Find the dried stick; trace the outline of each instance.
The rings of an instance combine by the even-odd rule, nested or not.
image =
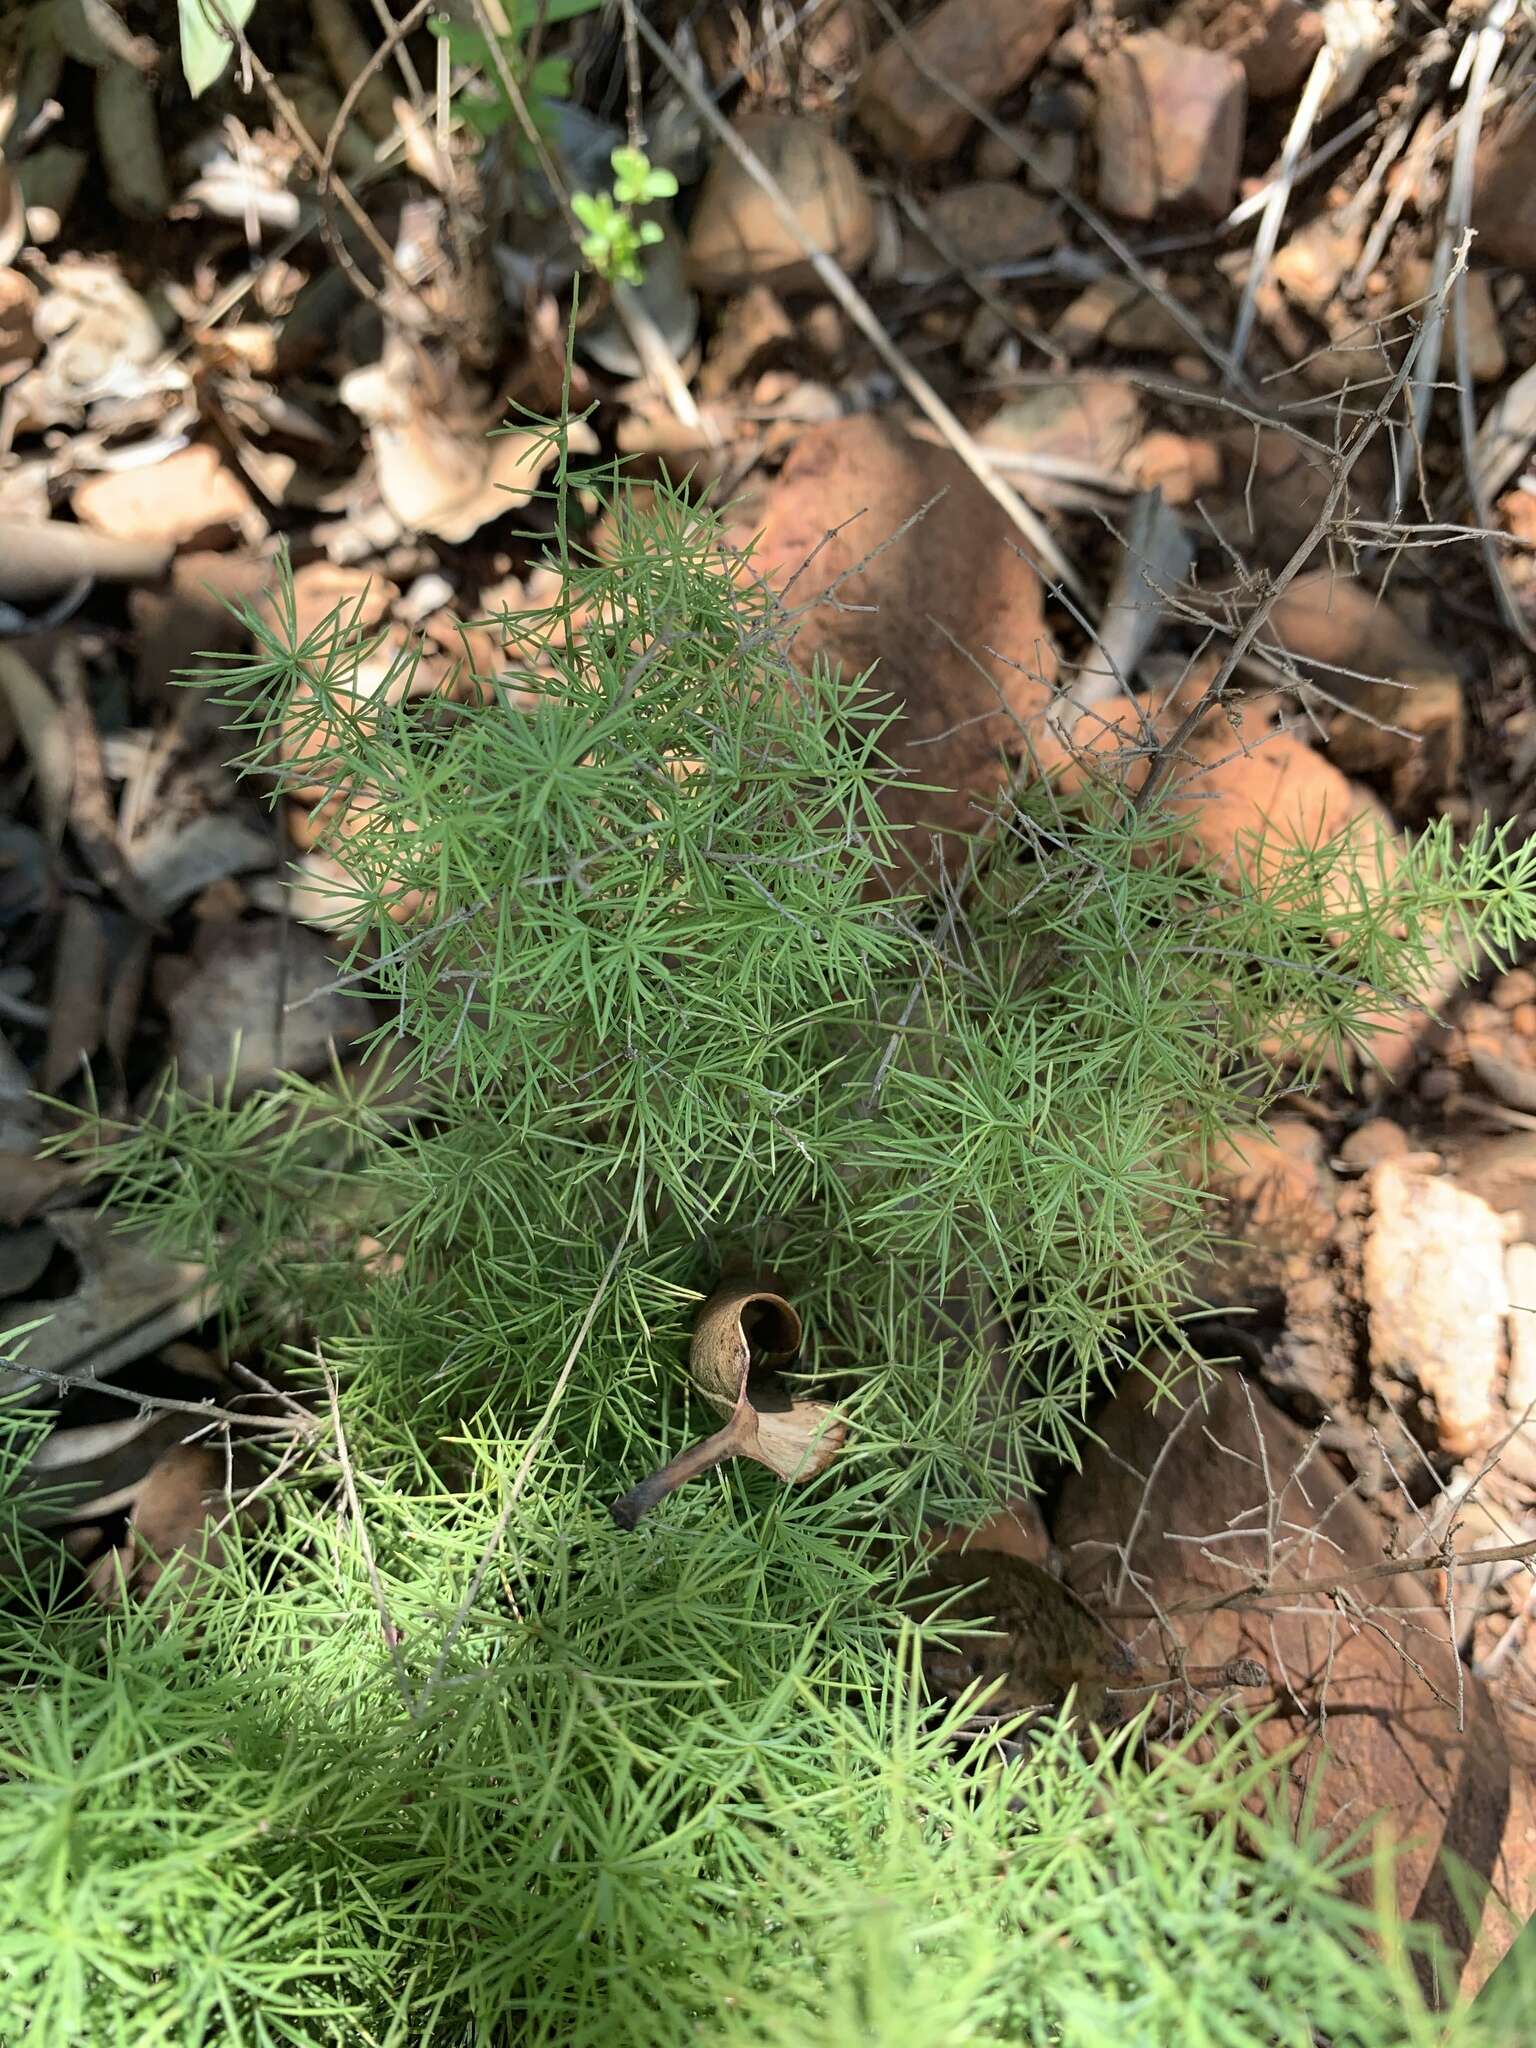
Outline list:
[[[1470,214],[1472,162],[1481,125],[1483,102],[1505,38],[1506,25],[1516,10],[1517,0],[1494,0],[1486,23],[1462,52],[1468,75],[1462,106],[1455,122],[1456,141],[1448,204],[1436,245],[1429,306],[1422,324],[1425,336],[1422,375],[1416,379],[1409,422],[1398,432],[1390,517],[1396,520],[1406,497],[1411,454],[1420,447],[1434,393],[1441,358],[1444,313],[1454,253],[1466,240],[1466,219]],[[1454,218],[1459,198],[1466,212],[1458,227]]]
[[[1083,581],[1036,513],[1002,478],[958,418],[892,340],[873,309],[841,268],[806,232],[779,185],[761,161],[688,76],[665,41],[642,16],[637,16],[637,29],[685,95],[769,201],[780,222],[797,243],[819,278],[964,464],[1003,509],[1050,572],[1079,596],[1084,595]]]
[[[211,1403],[144,1394],[92,1376],[61,1374],[10,1354],[0,1355],[0,1365],[52,1386],[61,1393],[89,1392],[102,1394],[145,1411],[188,1414],[203,1422],[214,1421],[268,1434],[316,1435],[319,1425],[305,1412],[285,1418],[244,1414]]]
[[[386,32],[388,49],[398,49],[398,63],[414,102],[419,107],[424,97],[423,84],[409,51],[400,42],[400,38],[409,31],[403,26],[397,28],[383,0],[371,0],[372,9],[380,25]]]
[[[1111,1619],[1150,1619],[1206,1612],[1263,1601],[1335,1596],[1354,1586],[1400,1575],[1422,1575],[1435,1570],[1471,1570],[1482,1564],[1536,1560],[1536,1538],[1521,1541],[1457,1552],[1447,1542],[1433,1553],[1391,1560],[1346,1571],[1332,1577],[1269,1586],[1258,1578],[1231,1591],[1161,1606],[1111,1606],[1102,1611]]]
[[[334,157],[355,105],[365,89],[403,40],[437,4],[439,0],[418,0],[410,13],[397,23],[390,23],[386,39],[370,56],[354,77],[343,98],[328,133],[317,183],[322,197],[328,193],[331,186]],[[401,49],[402,62],[410,63],[408,53]],[[419,97],[421,89],[418,78],[413,88]],[[375,0],[375,5],[382,13],[382,0]]]
[[[1233,374],[1240,374],[1257,308],[1257,297],[1277,244],[1303,152],[1337,74],[1333,50],[1326,45],[1316,56],[1286,137],[1277,174],[1270,187],[1256,236],[1230,345]]]
[[[274,76],[253,49],[243,27],[232,20],[219,0],[206,0],[209,7],[240,54],[242,62],[261,85],[272,107],[298,144],[310,168],[319,174],[326,158]],[[406,303],[420,321],[424,317],[418,301],[395,262],[394,253],[343,180],[336,180],[333,187],[342,205],[387,272],[393,275],[406,293]],[[341,238],[333,232],[328,215],[322,210],[321,223],[325,239],[356,288],[374,304],[381,300],[377,289],[356,264]]]

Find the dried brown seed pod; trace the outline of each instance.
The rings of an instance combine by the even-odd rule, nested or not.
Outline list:
[[[825,1470],[846,1439],[846,1428],[828,1403],[795,1397],[777,1376],[799,1353],[802,1334],[800,1317],[790,1302],[764,1285],[735,1283],[716,1291],[699,1313],[690,1348],[690,1375],[701,1393],[726,1419],[723,1428],[683,1451],[616,1501],[610,1511],[620,1528],[633,1528],[659,1501],[691,1479],[736,1456],[750,1457],[789,1483],[802,1483]]]

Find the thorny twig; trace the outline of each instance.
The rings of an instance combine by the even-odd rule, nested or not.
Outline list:
[[[1447,1540],[1432,1554],[1398,1558],[1352,1568],[1331,1577],[1269,1585],[1257,1574],[1248,1584],[1225,1592],[1169,1604],[1141,1606],[1114,1605],[1103,1610],[1109,1618],[1148,1619],[1237,1608],[1243,1609],[1261,1602],[1290,1601],[1303,1597],[1334,1597],[1355,1586],[1403,1574],[1421,1575],[1439,1570],[1470,1570],[1482,1564],[1536,1560],[1536,1537],[1517,1542],[1456,1552]]]
[[[246,1430],[276,1435],[287,1434],[312,1437],[319,1432],[315,1419],[301,1408],[287,1417],[268,1417],[238,1412],[207,1401],[192,1401],[138,1392],[92,1376],[62,1374],[45,1367],[28,1363],[24,1358],[8,1354],[0,1357],[0,1366],[26,1374],[36,1380],[51,1385],[62,1394],[89,1392],[105,1395],[146,1412],[184,1413],[203,1422],[220,1422]]]

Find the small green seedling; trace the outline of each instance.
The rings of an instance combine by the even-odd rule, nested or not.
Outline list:
[[[639,251],[663,241],[663,230],[656,221],[634,218],[634,209],[675,196],[679,186],[672,172],[652,165],[641,149],[621,146],[613,151],[610,160],[615,179],[609,192],[572,195],[572,209],[587,232],[580,241],[581,254],[596,273],[609,282],[620,281],[637,286],[644,280]]]

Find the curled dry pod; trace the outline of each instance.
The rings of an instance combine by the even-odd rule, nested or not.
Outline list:
[[[700,1392],[726,1419],[722,1429],[688,1448],[614,1502],[610,1513],[621,1528],[633,1528],[650,1509],[682,1484],[735,1456],[750,1457],[789,1483],[802,1483],[823,1471],[846,1440],[846,1428],[829,1404],[794,1397],[778,1378],[779,1369],[793,1361],[801,1344],[801,1320],[792,1305],[779,1294],[755,1285],[733,1285],[717,1291],[699,1313],[690,1348],[690,1375]]]

